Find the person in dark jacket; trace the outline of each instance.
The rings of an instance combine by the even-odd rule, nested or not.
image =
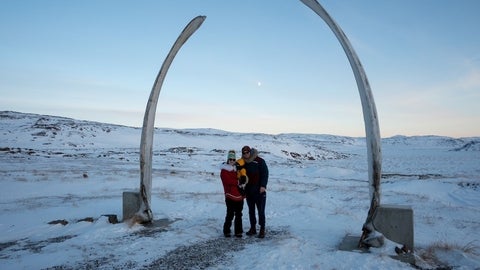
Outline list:
[[[229,150],[227,157],[227,162],[223,163],[221,167],[220,178],[221,178],[224,190],[226,207],[226,212],[225,221],[223,227],[223,232],[225,237],[231,237],[231,229],[232,221],[234,218],[234,233],[236,237],[242,237],[243,233],[242,217],[242,213],[244,204],[244,195],[242,195],[240,191],[239,182],[237,176],[237,170],[235,165],[236,159],[236,155],[234,150]]]
[[[249,237],[257,234],[256,225],[257,221],[255,212],[256,208],[258,212],[258,222],[260,229],[258,236],[260,238],[265,238],[265,221],[266,191],[269,173],[265,160],[258,156],[258,150],[245,145],[242,149],[242,158],[245,163],[244,167],[248,178],[248,182],[245,187],[246,199],[249,211],[250,230],[246,233]]]

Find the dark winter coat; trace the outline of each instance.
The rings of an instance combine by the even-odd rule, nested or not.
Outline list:
[[[247,195],[252,192],[259,193],[261,187],[267,188],[269,173],[268,168],[264,159],[260,158],[256,149],[252,149],[249,159],[245,160],[245,164],[244,167],[246,170],[247,175],[249,180],[246,189]]]
[[[242,201],[244,198],[244,196],[240,194],[240,192],[238,186],[237,172],[235,166],[230,165],[225,163],[223,163],[221,167],[220,177],[222,181],[223,186],[225,195],[226,198],[235,201]]]

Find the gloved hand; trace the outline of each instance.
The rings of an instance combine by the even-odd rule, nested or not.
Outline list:
[[[243,196],[245,196],[246,193],[244,188],[241,188],[239,185],[238,187],[239,193]]]
[[[238,188],[240,192],[241,195],[244,196],[245,196],[245,188],[246,184],[248,181],[246,176],[242,175],[238,181]]]
[[[239,183],[241,185],[245,185],[246,183],[246,176],[242,175],[240,178]]]

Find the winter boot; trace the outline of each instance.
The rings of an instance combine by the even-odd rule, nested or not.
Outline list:
[[[264,238],[265,236],[265,229],[263,228],[261,228],[259,233],[258,238]]]
[[[249,228],[251,229],[247,232],[246,233],[247,236],[252,236],[257,234],[255,233],[257,233],[255,228]]]

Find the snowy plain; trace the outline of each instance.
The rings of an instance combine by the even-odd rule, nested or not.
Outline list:
[[[396,243],[387,240],[382,248],[371,248],[367,253],[338,250],[338,246],[346,235],[359,235],[369,207],[366,148],[365,139],[332,135],[235,133],[211,129],[195,129],[179,130],[164,128],[156,129],[154,140],[152,208],[155,220],[151,226],[132,225],[125,222],[111,223],[108,215],[115,215],[122,222],[122,194],[126,191],[139,191],[139,148],[141,129],[51,116],[3,111],[0,116],[0,269],[317,269],[480,269],[480,137],[454,138],[435,136],[396,136],[382,139],[383,164],[381,203],[385,204],[408,205],[414,209],[415,265],[394,259]],[[223,190],[219,176],[219,168],[230,148],[239,152],[244,144],[257,148],[269,167],[270,173],[266,208],[267,234],[265,239],[244,236],[240,239],[223,237],[222,228],[225,212]],[[249,229],[247,209],[245,204],[243,222],[245,231]]]

